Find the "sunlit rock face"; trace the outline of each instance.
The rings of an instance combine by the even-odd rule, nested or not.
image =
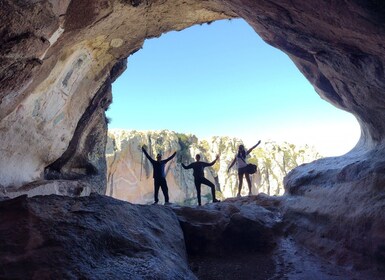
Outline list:
[[[228,137],[213,137],[208,140],[199,140],[195,135],[181,134],[169,130],[155,131],[133,131],[117,129],[109,131],[106,151],[107,163],[107,195],[134,203],[146,204],[154,202],[153,169],[150,163],[140,149],[144,145],[154,160],[158,153],[162,153],[162,159],[166,159],[176,151],[176,157],[166,165],[166,175],[169,192],[170,201],[183,205],[197,205],[196,191],[192,169],[186,170],[182,168],[181,162],[187,165],[195,161],[195,155],[200,154],[202,161],[212,162],[218,154],[220,157],[214,165],[204,169],[205,177],[215,184],[216,191],[218,198],[235,197],[238,187],[235,172],[227,173],[228,167],[233,159],[241,140]],[[205,204],[212,201],[211,189],[207,186],[202,184],[201,189],[202,203]],[[257,174],[253,181],[253,194],[258,193],[258,189]],[[159,199],[163,202],[163,194],[160,190]],[[248,187],[244,187],[245,194]]]
[[[383,222],[385,172],[384,168],[385,98],[382,93],[385,86],[384,72],[385,6],[382,1],[311,1],[293,0],[289,1],[215,0],[208,1],[188,0],[143,1],[109,0],[57,1],[52,0],[28,1],[2,0],[0,12],[0,159],[0,180],[2,196],[15,196],[22,193],[33,194],[57,193],[78,196],[93,192],[104,193],[106,188],[106,166],[104,156],[106,129],[104,111],[111,101],[110,90],[111,81],[125,68],[125,58],[140,48],[146,38],[156,37],[169,30],[181,30],[192,25],[225,18],[240,17],[245,19],[265,41],[285,52],[313,85],[322,98],[338,107],[354,114],[361,126],[362,134],[357,146],[348,154],[339,158],[323,159],[296,169],[288,175],[285,181],[287,193],[296,196],[287,202],[287,215],[293,217],[293,229],[319,227],[317,231],[309,231],[304,235],[293,233],[300,239],[312,240],[314,244],[338,241],[341,246],[377,264],[383,264],[385,244]],[[347,264],[352,262],[350,255],[338,260]],[[359,224],[358,231],[352,233],[345,230]],[[322,213],[323,221],[312,218],[316,213]],[[308,217],[306,224],[294,223],[304,217]],[[325,256],[335,256],[336,251],[328,251]],[[332,235],[328,229],[338,231],[337,235]],[[332,196],[335,201],[325,201]],[[367,219],[373,223],[364,224]]]
[[[196,192],[191,170],[184,170],[181,165],[182,158],[186,164],[194,161],[192,153],[202,153],[196,146],[194,151],[186,150],[182,152],[181,144],[177,133],[165,130],[163,131],[142,132],[136,131],[114,130],[108,133],[108,139],[106,152],[107,162],[107,195],[134,203],[146,204],[150,204],[154,202],[154,191],[153,170],[152,165],[142,152],[141,147],[145,146],[151,157],[155,159],[158,153],[162,153],[162,160],[167,158],[177,151],[177,156],[166,164],[166,176],[170,199],[174,203],[182,204],[197,205]],[[202,186],[202,200],[204,204],[212,200],[211,195],[210,188]],[[210,181],[215,182],[214,176],[217,176],[212,168],[205,168],[205,175]],[[159,198],[162,203],[164,202],[163,192],[159,190]],[[203,153],[201,160],[205,160]],[[213,160],[215,156],[209,159],[209,161]]]
[[[213,166],[204,169],[205,177],[215,184],[217,196],[220,199],[235,197],[238,191],[238,178],[235,166],[228,173],[228,168],[236,155],[239,145],[243,143],[241,139],[225,136],[217,136],[206,139],[199,139],[195,136],[166,130],[158,131],[141,131],[117,129],[110,129],[108,135],[106,150],[107,166],[107,195],[134,203],[146,204],[154,202],[153,195],[154,191],[151,164],[142,153],[141,147],[145,146],[154,159],[159,151],[165,159],[177,150],[177,156],[166,165],[166,172],[170,198],[172,202],[184,205],[197,205],[196,192],[192,170],[186,170],[182,168],[181,162],[187,165],[195,161],[195,155],[199,153],[202,161],[212,162],[218,154],[219,158]],[[280,195],[284,194],[283,178],[290,170],[306,162],[310,162],[321,156],[312,148],[307,146],[297,146],[287,143],[277,143],[270,141],[262,141],[260,145],[249,154],[247,161],[258,165],[258,171],[251,175],[252,194],[264,193],[270,195]],[[203,204],[213,201],[209,186],[202,185],[201,191]],[[246,183],[241,192],[243,196],[249,195]],[[163,200],[162,193],[159,198]]]

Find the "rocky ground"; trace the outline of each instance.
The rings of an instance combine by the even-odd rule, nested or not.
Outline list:
[[[269,254],[263,253],[243,254],[224,256],[220,258],[211,256],[193,257],[189,259],[190,268],[197,277],[202,280],[220,280],[224,279],[231,280],[245,279],[262,280],[306,280],[310,279],[315,280],[354,280],[369,279],[376,280],[384,279],[384,274],[378,272],[376,273],[366,271],[364,272],[353,271],[348,268],[340,267],[332,264],[326,260],[315,255],[308,250],[302,247],[290,238],[284,238],[277,244],[277,248]]]
[[[357,271],[349,267],[336,265],[302,247],[285,228],[285,223],[279,209],[281,199],[261,195],[249,197],[229,199],[219,203],[212,203],[199,207],[184,207],[176,205],[136,205],[104,196],[94,194],[88,197],[74,198],[53,195],[28,198],[24,196],[13,199],[0,199],[0,279],[176,279],[254,279],[289,280],[310,279],[331,280],[354,279],[384,279],[385,271],[374,273],[368,270]]]

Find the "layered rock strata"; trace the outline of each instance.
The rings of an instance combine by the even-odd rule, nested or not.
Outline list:
[[[179,204],[188,205],[197,205],[195,188],[192,170],[184,170],[181,165],[182,162],[187,165],[195,161],[195,155],[200,154],[203,161],[210,162],[218,155],[220,156],[216,164],[211,167],[205,168],[205,176],[216,185],[217,196],[221,199],[237,196],[238,188],[238,177],[235,165],[228,173],[228,168],[235,156],[239,145],[243,143],[240,139],[228,137],[213,137],[202,140],[193,135],[183,134],[165,130],[161,131],[136,131],[116,129],[111,129],[108,134],[106,154],[107,162],[107,195],[131,202],[144,204],[153,202],[153,191],[152,166],[142,153],[141,146],[146,146],[153,159],[159,151],[166,158],[176,151],[177,155],[175,159],[166,165],[169,194],[172,201]],[[279,144],[271,141],[263,141],[246,159],[258,166],[258,171],[251,176],[252,194],[265,193],[271,195],[280,195],[284,194],[283,178],[292,168],[321,157],[313,148],[284,143]],[[204,185],[201,189],[204,203],[212,201],[210,188]],[[242,190],[242,195],[248,195],[248,188],[245,181],[245,185]]]

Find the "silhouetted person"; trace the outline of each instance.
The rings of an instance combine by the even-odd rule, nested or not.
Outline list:
[[[198,153],[195,158],[196,160],[197,161],[192,163],[187,166],[182,163],[182,167],[185,169],[193,169],[194,182],[196,189],[197,193],[198,205],[201,205],[201,184],[204,184],[210,187],[211,189],[212,196],[213,202],[218,202],[220,201],[216,199],[215,194],[215,185],[207,179],[204,176],[204,168],[210,166],[214,165],[217,160],[218,160],[219,156],[216,156],[215,160],[210,163],[200,161],[200,156]]]
[[[157,204],[159,200],[158,198],[159,188],[161,188],[165,199],[165,204],[169,204],[169,199],[167,182],[166,180],[165,167],[166,163],[172,159],[173,159],[176,154],[176,152],[175,152],[168,158],[164,160],[161,160],[162,157],[160,153],[158,153],[156,158],[157,160],[152,159],[144,148],[142,146],[142,150],[145,155],[151,163],[153,167],[154,190],[154,204]]]
[[[237,197],[240,197],[243,183],[243,177],[245,176],[248,185],[249,191],[249,195],[252,195],[250,174],[246,172],[247,163],[246,158],[247,155],[262,142],[258,140],[258,143],[246,151],[244,145],[240,145],[236,156],[230,165],[228,169],[228,173],[229,172],[231,168],[235,163],[236,162],[237,163],[238,171],[239,186],[238,189]]]

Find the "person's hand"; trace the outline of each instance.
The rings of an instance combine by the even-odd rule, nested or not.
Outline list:
[[[219,153],[218,156],[217,154],[215,159],[218,160],[220,157]]]
[[[145,146],[143,145],[141,149],[143,150],[141,151],[145,151]]]
[[[258,146],[261,142],[261,141],[260,139],[257,144]]]

